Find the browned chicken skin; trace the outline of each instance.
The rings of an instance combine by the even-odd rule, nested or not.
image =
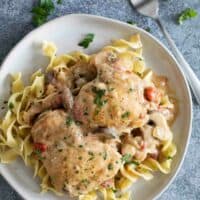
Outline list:
[[[72,109],[73,105],[73,98],[71,92],[68,87],[63,87],[63,90],[60,92],[55,92],[51,94],[45,98],[37,102],[33,103],[30,107],[27,112],[24,113],[24,116],[23,116],[26,123],[30,124],[33,120],[38,115],[43,112],[47,110],[51,110],[63,107],[65,107],[67,111],[68,110]]]
[[[163,130],[163,134],[153,137],[152,133],[154,127],[147,125],[150,115],[155,118],[158,124],[164,123],[160,118],[158,114],[149,114],[158,108],[158,102],[152,102],[145,99],[144,92],[148,84],[138,76],[131,71],[133,60],[118,57],[117,53],[109,50],[105,50],[92,57],[90,63],[84,61],[76,64],[67,70],[52,69],[54,70],[47,75],[46,98],[33,103],[24,114],[24,120],[28,123],[33,125],[31,132],[34,143],[40,145],[45,145],[44,151],[42,151],[42,160],[53,185],[59,191],[66,189],[71,195],[76,196],[80,194],[85,194],[101,186],[109,185],[110,187],[114,185],[114,177],[118,172],[122,164],[121,159],[122,155],[129,154],[135,159],[141,162],[150,154],[158,156],[158,139],[169,131],[167,128]],[[131,134],[131,131],[140,126],[140,134]],[[150,92],[155,90],[153,82],[148,88]],[[149,100],[156,95],[148,94]]]
[[[84,136],[79,126],[77,126],[73,120],[69,122],[70,116],[62,110],[56,110],[52,111],[48,111],[41,116],[39,118],[32,128],[32,136],[35,143],[45,144],[48,148],[42,154],[43,159],[42,161],[47,171],[51,178],[52,182],[56,189],[60,191],[65,188],[72,194],[75,196],[79,194],[86,193],[97,187],[101,184],[115,176],[119,169],[121,164],[120,160],[121,156],[117,151],[116,144],[111,141],[114,139],[108,139],[100,134]]]
[[[98,75],[96,79],[84,85],[81,89],[78,95],[75,99],[74,109],[73,112],[76,119],[81,122],[85,125],[89,127],[116,127],[119,129],[126,129],[127,127],[132,128],[140,126],[148,120],[144,116],[146,115],[147,109],[145,105],[145,101],[143,93],[145,85],[141,78],[133,73],[130,72],[129,69],[123,68],[123,60],[108,58],[112,52],[106,51],[98,54],[94,57],[94,63],[97,67],[98,71]]]

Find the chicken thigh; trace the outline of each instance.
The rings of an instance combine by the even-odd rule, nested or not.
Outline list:
[[[98,187],[98,186],[106,181],[111,179],[115,176],[119,169],[121,164],[121,155],[118,153],[114,139],[103,137],[103,135],[99,133],[95,135],[89,133],[87,136],[83,136],[81,129],[73,120],[71,116],[62,110],[56,110],[52,111],[49,111],[43,114],[37,120],[32,128],[32,136],[36,147],[38,144],[43,145],[43,152],[41,152],[42,161],[50,177],[52,183],[58,191],[65,189],[75,196],[81,194],[86,193]]]

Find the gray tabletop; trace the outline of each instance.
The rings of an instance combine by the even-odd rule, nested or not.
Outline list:
[[[200,16],[193,20],[185,22],[182,26],[177,25],[176,21],[177,13],[188,7],[191,7],[197,9],[200,15],[200,0],[160,0],[160,14],[162,19],[177,45],[199,78],[200,78]],[[184,163],[176,179],[160,198],[160,200],[195,200],[200,199],[200,137],[200,107],[194,102],[193,110],[194,109],[193,129],[189,147]],[[49,19],[64,15],[71,13],[89,13],[117,19],[124,21],[131,20],[137,23],[141,27],[145,28],[150,27],[152,34],[166,44],[166,42],[157,25],[152,19],[139,15],[131,6],[128,0],[63,0],[62,5],[56,5],[56,9],[53,15]],[[9,51],[17,42],[34,28],[31,23],[31,9],[37,1],[35,0],[0,0],[0,63]],[[20,200],[21,198],[6,182],[0,175],[0,199],[7,200]]]

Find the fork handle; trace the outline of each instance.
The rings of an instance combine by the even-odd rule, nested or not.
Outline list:
[[[165,28],[163,24],[159,18],[157,18],[156,21],[158,24],[166,39],[175,57],[179,63],[182,68],[185,75],[187,79],[195,97],[198,104],[200,105],[200,82],[199,80],[181,53],[178,49],[176,45],[168,32]]]

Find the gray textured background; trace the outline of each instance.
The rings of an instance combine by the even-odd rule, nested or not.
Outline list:
[[[178,46],[199,78],[200,78],[200,0],[160,0],[160,15],[170,33]],[[138,26],[145,28],[150,27],[152,34],[166,44],[166,43],[162,35],[155,22],[151,19],[139,15],[131,6],[128,0],[63,0],[62,5],[56,5],[56,9],[53,15],[49,19],[71,13],[89,13],[117,19],[124,21],[131,20],[137,22]],[[197,106],[194,101],[194,115],[192,136],[187,154],[183,166],[174,182],[164,194],[160,198],[160,200],[200,200],[200,106]],[[34,28],[31,24],[31,8],[36,4],[37,0],[0,0],[0,62],[17,42]],[[181,26],[177,25],[175,20],[178,13],[188,7],[192,7],[198,10],[199,14],[199,17],[185,23]],[[1,176],[0,178],[0,200],[21,200],[21,198],[6,182]]]

